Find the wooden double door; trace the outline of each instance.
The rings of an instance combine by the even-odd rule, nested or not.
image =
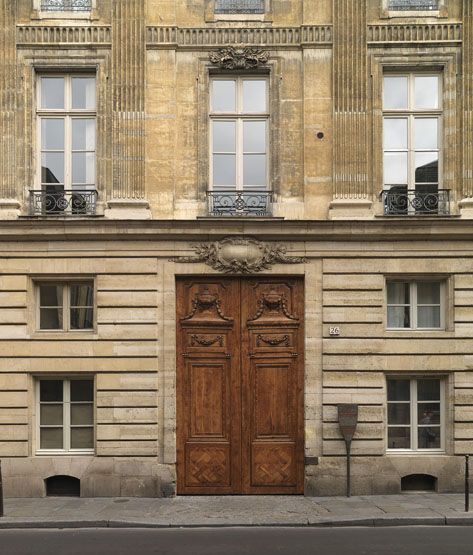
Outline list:
[[[207,277],[177,279],[177,482],[178,494],[303,494],[304,466],[303,396],[304,362],[303,316],[304,310],[303,282],[300,278],[233,278]]]

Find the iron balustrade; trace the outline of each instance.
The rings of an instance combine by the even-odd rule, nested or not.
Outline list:
[[[263,14],[265,11],[265,0],[215,0],[215,5],[214,12],[217,14],[231,14],[248,13]]]
[[[92,0],[41,0],[41,11],[66,12],[74,12],[78,11],[83,12],[91,11],[92,7]]]
[[[98,194],[96,190],[52,190],[46,189],[41,191],[30,191],[30,215],[37,216],[74,216],[95,215]]]
[[[388,9],[395,11],[421,11],[438,10],[438,0],[389,0],[388,5]]]
[[[209,204],[209,213],[213,216],[271,216],[272,191],[211,191],[207,192]]]
[[[389,190],[383,191],[380,196],[384,207],[384,215],[395,216],[438,215],[444,216],[450,214],[450,190],[427,191],[417,190],[406,190],[406,188],[401,186],[394,186]]]

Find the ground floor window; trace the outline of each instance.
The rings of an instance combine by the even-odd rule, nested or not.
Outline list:
[[[38,452],[75,452],[79,454],[92,453],[94,448],[94,383],[92,378],[74,378],[69,379],[45,378],[39,379],[37,383],[38,413]]]
[[[442,450],[444,446],[444,409],[443,394],[444,384],[441,379],[429,377],[423,378],[388,378],[387,382],[388,430],[388,450],[399,450],[422,451]]]

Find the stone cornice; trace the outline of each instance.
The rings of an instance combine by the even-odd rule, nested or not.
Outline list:
[[[438,44],[452,44],[461,43],[462,39],[462,24],[458,22],[456,23],[424,24],[380,24],[368,25],[368,30],[367,41],[369,46],[376,46],[380,45],[384,46],[392,44],[398,45],[409,44],[433,45]]]
[[[280,48],[295,48],[332,45],[332,25],[321,25],[319,26],[283,27],[221,27],[189,28],[167,27],[159,27],[153,26],[147,27],[147,40],[148,48],[208,49],[228,45],[244,45]]]

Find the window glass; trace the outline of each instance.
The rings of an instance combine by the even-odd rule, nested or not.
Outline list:
[[[384,92],[383,105],[385,109],[406,109],[408,106],[408,78],[403,76],[384,76]]]
[[[410,328],[414,329],[431,328],[440,328],[442,325],[442,299],[441,295],[442,283],[426,281],[422,282],[397,282],[387,282],[387,328]]]
[[[400,153],[386,152],[384,156],[384,180],[385,184],[408,184],[408,157],[407,153]]]
[[[43,150],[64,150],[64,120],[59,118],[44,118],[41,122],[41,137]]]
[[[407,11],[411,11],[438,10],[438,0],[388,0],[388,9],[392,10]]]
[[[407,133],[408,127],[408,122],[407,118],[386,118],[384,126],[384,148],[389,150],[394,149],[398,149],[400,150],[408,148],[408,137]]]
[[[92,7],[92,0],[40,0],[41,2],[40,6],[42,11],[66,11],[81,12],[90,11]]]
[[[417,109],[437,109],[439,106],[439,80],[438,76],[425,76],[417,75],[414,80],[415,86],[415,98],[414,107]]]
[[[429,150],[438,148],[438,118],[415,118],[415,148],[421,150]]]
[[[93,401],[93,382],[90,380],[71,380],[70,384],[71,390],[71,402],[89,401]]]
[[[40,81],[41,83],[41,107],[44,109],[65,109],[65,81],[63,77],[42,77]]]
[[[72,77],[72,109],[87,109],[91,110],[95,109],[96,99],[95,78],[91,77]]]
[[[216,186],[230,186],[234,188],[236,185],[236,155],[229,155],[215,154],[213,157],[213,184]]]
[[[242,13],[258,13],[256,14],[264,13],[265,9],[265,0],[215,0],[215,13],[235,14]]]
[[[393,379],[388,381],[388,401],[410,401],[410,381],[401,379]]]
[[[52,402],[63,401],[63,394],[62,381],[56,380],[42,380],[40,383],[40,402]]]
[[[220,80],[216,79],[212,81],[212,111],[217,112],[236,112],[236,82],[232,80]]]
[[[60,285],[50,284],[38,284],[39,293],[40,313],[39,329],[43,330],[84,330],[93,328],[94,295],[92,282],[82,283],[75,283],[73,282]]]
[[[247,113],[261,113],[266,111],[266,80],[243,80],[243,111]]]
[[[236,121],[213,121],[213,151],[216,153],[236,153]]]

